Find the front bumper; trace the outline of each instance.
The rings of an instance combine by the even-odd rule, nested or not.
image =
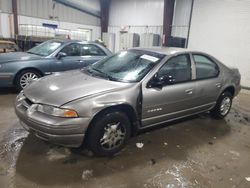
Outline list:
[[[15,102],[15,110],[17,115],[20,120],[21,124],[25,129],[39,138],[50,142],[55,144],[64,146],[69,147],[78,147],[82,144],[87,128],[89,124],[89,118],[64,118],[51,116],[44,114],[40,112],[34,111],[29,110],[32,105],[29,106],[25,100]]]

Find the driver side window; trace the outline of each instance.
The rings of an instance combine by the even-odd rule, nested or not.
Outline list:
[[[190,81],[192,76],[190,56],[187,54],[183,55],[181,55],[174,57],[167,61],[167,63],[162,66],[158,72],[158,77],[162,77],[164,76],[170,78],[171,78],[173,84],[178,83]]]

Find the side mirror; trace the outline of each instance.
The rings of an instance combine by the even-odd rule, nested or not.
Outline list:
[[[67,54],[63,52],[59,52],[57,55],[57,58],[60,59],[67,56]]]
[[[161,88],[166,85],[170,85],[174,84],[175,78],[174,80],[173,76],[169,75],[159,76],[157,73],[149,82],[147,86],[149,88]]]

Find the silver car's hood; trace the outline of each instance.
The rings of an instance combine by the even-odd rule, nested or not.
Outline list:
[[[71,71],[60,73],[50,76],[45,77],[31,84],[26,88],[24,90],[24,95],[30,100],[35,103],[46,104],[56,106],[60,106],[71,101],[81,98],[108,92],[112,91],[126,87],[130,87],[131,83],[124,83],[111,81],[89,75],[80,70],[75,71]]]

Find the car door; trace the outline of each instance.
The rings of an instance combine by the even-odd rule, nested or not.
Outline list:
[[[195,66],[196,73],[195,77],[196,87],[197,96],[196,97],[196,101],[200,107],[205,108],[211,108],[215,103],[217,99],[220,94],[222,85],[222,76],[220,73],[219,67],[214,60],[203,54],[197,54],[199,53],[195,54],[192,54],[192,56]]]
[[[53,67],[53,72],[68,71],[66,70],[81,69],[79,68],[83,67],[83,59],[81,56],[81,51],[82,45],[78,43],[72,43],[67,45],[58,53],[63,53],[64,55],[63,57],[57,58],[55,63]]]
[[[108,55],[101,49],[101,48],[94,44],[82,44],[81,53],[82,58],[83,62],[83,65],[84,67],[94,63],[102,59]]]
[[[193,109],[197,104],[195,101],[196,89],[196,84],[193,80],[192,73],[192,62],[190,58],[190,54],[181,54],[170,59],[160,68],[156,74],[160,78],[164,76],[171,78],[172,82],[168,84],[162,85],[162,87],[151,87],[147,83],[147,87],[142,88],[143,99],[142,110],[142,126],[150,126],[176,118],[184,116],[191,113]]]

